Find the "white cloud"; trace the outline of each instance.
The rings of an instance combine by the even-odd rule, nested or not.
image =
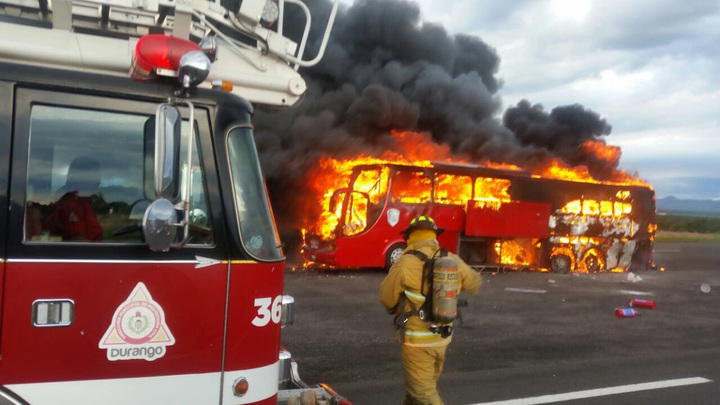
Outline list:
[[[586,20],[591,9],[592,3],[588,0],[551,0],[550,5],[551,11],[558,20],[569,20],[576,23],[581,23]]]
[[[588,78],[573,83],[572,86],[575,91],[607,92],[618,93],[631,94],[638,90],[639,87],[646,85],[654,79],[653,73],[648,71],[642,71],[627,73],[619,73],[613,69],[605,69],[599,73],[597,77]]]

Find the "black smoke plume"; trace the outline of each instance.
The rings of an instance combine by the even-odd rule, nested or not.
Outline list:
[[[324,58],[316,67],[300,70],[308,85],[306,97],[300,105],[278,112],[257,112],[256,117],[256,139],[263,168],[280,228],[300,228],[302,216],[317,217],[323,208],[303,205],[305,176],[316,164],[321,156],[344,158],[363,153],[378,155],[393,145],[390,130],[415,130],[429,133],[435,142],[447,144],[453,151],[474,158],[517,164],[527,169],[546,163],[553,158],[562,159],[570,165],[587,165],[595,176],[603,176],[615,169],[612,163],[592,158],[578,147],[588,140],[597,140],[610,133],[610,126],[597,114],[578,105],[554,108],[548,115],[540,106],[524,101],[508,109],[501,122],[501,102],[498,92],[503,84],[497,76],[500,60],[496,50],[478,37],[462,34],[450,35],[442,26],[422,21],[419,5],[408,0],[356,0],[354,5],[340,9]],[[306,0],[314,22],[306,52],[311,57],[316,55],[331,6],[330,0]],[[286,16],[286,33],[300,41],[304,18],[300,12]]]

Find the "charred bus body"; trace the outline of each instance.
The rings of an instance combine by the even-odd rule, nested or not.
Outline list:
[[[654,191],[648,186],[592,183],[539,178],[522,171],[496,169],[472,165],[436,163],[426,167],[394,164],[359,165],[354,168],[347,187],[334,191],[328,209],[338,217],[338,224],[329,238],[310,233],[305,236],[304,257],[317,265],[340,268],[389,267],[406,248],[400,233],[413,216],[430,215],[447,231],[438,237],[441,245],[458,254],[470,264],[481,270],[524,269],[547,270],[563,273],[573,271],[583,272],[626,271],[647,268],[652,265],[652,251],[655,229],[655,208]]]

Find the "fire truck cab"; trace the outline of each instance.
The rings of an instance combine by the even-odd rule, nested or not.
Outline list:
[[[287,2],[309,15],[308,9],[297,0],[244,0],[238,10],[228,11],[218,4],[204,1],[52,1],[0,0],[0,14],[0,360],[0,404],[282,404],[306,392],[330,404],[349,403],[327,387],[309,387],[300,380],[290,354],[280,347],[281,328],[292,322],[292,298],[283,295],[284,258],[255,148],[252,123],[253,104],[289,107],[301,98],[306,85],[295,69],[319,61],[302,59],[308,28],[300,46],[282,35],[282,12]],[[336,3],[325,31],[323,49],[333,23]]]

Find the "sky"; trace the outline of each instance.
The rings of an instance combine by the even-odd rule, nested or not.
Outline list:
[[[579,103],[603,116],[613,128],[606,142],[622,147],[621,169],[637,174],[653,185],[659,198],[672,195],[679,198],[720,199],[720,1],[705,0],[520,0],[416,0],[421,7],[423,21],[440,24],[450,33],[474,34],[496,49],[501,61],[497,77],[503,82],[499,92],[505,109],[523,99],[542,104],[547,112],[557,106]]]

